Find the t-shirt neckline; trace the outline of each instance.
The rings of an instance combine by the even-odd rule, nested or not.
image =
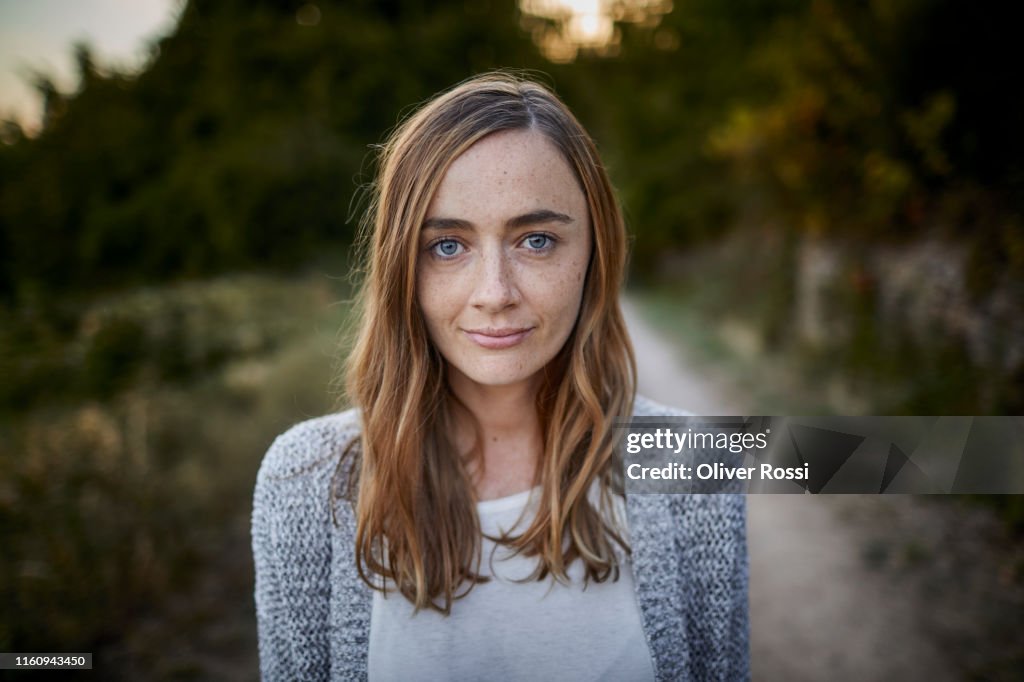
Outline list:
[[[525,507],[529,500],[532,494],[541,490],[541,486],[539,485],[532,488],[510,495],[504,497],[476,502],[476,507],[478,514],[493,514],[519,508]]]

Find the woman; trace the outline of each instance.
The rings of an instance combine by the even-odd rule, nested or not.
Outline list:
[[[612,425],[615,416],[681,414],[634,396],[635,362],[617,301],[627,253],[622,216],[592,141],[566,107],[546,87],[507,74],[493,73],[471,79],[430,101],[401,125],[381,149],[380,172],[365,229],[368,254],[358,338],[348,361],[347,388],[355,409],[298,424],[274,442],[260,469],[254,498],[253,531],[261,668],[264,679],[741,679],[749,676],[744,501],[739,495],[636,495],[624,500]]]

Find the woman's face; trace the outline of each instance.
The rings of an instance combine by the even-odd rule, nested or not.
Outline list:
[[[508,386],[532,381],[565,344],[577,320],[591,248],[591,231],[586,199],[564,157],[543,134],[534,131],[514,130],[488,135],[452,162],[431,203],[419,236],[417,271],[418,300],[432,341],[449,364],[449,376],[454,388],[467,385]]]

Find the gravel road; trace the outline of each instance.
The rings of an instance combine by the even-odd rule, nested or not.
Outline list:
[[[926,680],[933,682],[961,679],[946,650],[927,632],[920,617],[922,606],[918,593],[880,567],[872,552],[878,518],[870,513],[881,505],[894,514],[906,516],[920,501],[908,496],[873,496],[749,495],[748,504],[752,670],[754,680]],[[685,351],[662,339],[642,318],[634,305],[625,300],[625,312],[638,357],[639,392],[656,401],[705,415],[749,415],[751,407],[741,395],[731,395],[725,378],[713,377],[686,356]]]

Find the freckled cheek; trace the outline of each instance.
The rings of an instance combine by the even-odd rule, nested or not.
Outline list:
[[[428,328],[432,333],[438,322],[438,318],[441,313],[439,306],[440,301],[439,294],[440,287],[434,278],[428,275],[420,273],[417,279],[417,287],[418,293],[417,298],[419,306]]]
[[[577,317],[582,298],[585,271],[581,268],[575,267],[558,272],[536,273],[525,281],[529,283],[524,289],[525,298],[532,303],[538,312],[542,311],[549,324],[554,328],[571,328]]]
[[[559,277],[559,283],[565,291],[565,295],[569,295],[569,292],[579,292],[582,288],[586,272],[585,262],[581,261],[572,261],[566,265]]]
[[[465,288],[466,277],[447,273],[424,271],[418,275],[417,282],[419,293],[418,302],[429,327],[440,330],[456,319],[463,308],[467,295]]]

